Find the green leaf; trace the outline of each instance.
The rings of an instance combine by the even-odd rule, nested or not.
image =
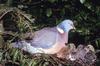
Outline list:
[[[47,9],[46,15],[49,17],[52,15],[52,10],[51,9]]]
[[[43,66],[48,66],[49,64],[49,62],[45,62],[44,61]]]
[[[36,66],[37,63],[34,59],[32,65],[32,66]]]
[[[20,51],[16,50],[13,56],[13,61],[14,63],[17,59],[18,55],[18,52]]]
[[[32,59],[28,59],[27,58],[26,63],[28,66],[32,66],[32,65],[34,61]]]
[[[28,66],[32,66],[32,65],[34,61],[32,60],[31,59],[28,65]]]
[[[100,40],[96,40],[95,42],[97,47],[99,48],[100,44]]]
[[[18,55],[17,60],[19,60],[21,63],[23,61],[24,57],[21,51],[19,49],[18,53],[17,57]]]
[[[88,9],[92,10],[92,5],[90,3],[86,3],[84,4]]]
[[[0,63],[3,57],[3,53],[0,52]]]
[[[13,2],[13,0],[7,0],[7,4],[6,2],[7,6],[11,6]]]
[[[26,66],[25,63],[26,60],[24,58],[21,62],[21,66]]]
[[[79,1],[83,4],[86,0],[81,0]]]

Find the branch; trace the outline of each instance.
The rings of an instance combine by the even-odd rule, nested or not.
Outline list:
[[[4,16],[8,13],[14,10],[9,10],[5,12],[0,16],[0,22]]]

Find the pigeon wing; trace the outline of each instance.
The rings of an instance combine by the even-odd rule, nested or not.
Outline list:
[[[58,38],[58,30],[57,32],[56,28],[44,28],[40,30],[35,32],[34,35],[33,39],[31,41],[31,45],[35,47],[42,48],[50,48],[51,47],[57,42]]]

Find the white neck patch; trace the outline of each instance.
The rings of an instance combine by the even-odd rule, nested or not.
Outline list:
[[[58,27],[57,26],[57,30],[62,34],[64,33],[64,30]]]

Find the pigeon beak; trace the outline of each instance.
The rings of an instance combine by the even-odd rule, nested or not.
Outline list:
[[[72,24],[70,24],[72,28],[72,29],[76,30],[75,26]]]
[[[73,25],[73,29],[72,27],[71,32],[75,32],[76,30],[76,29]]]
[[[76,30],[76,29],[73,25],[73,29]]]

